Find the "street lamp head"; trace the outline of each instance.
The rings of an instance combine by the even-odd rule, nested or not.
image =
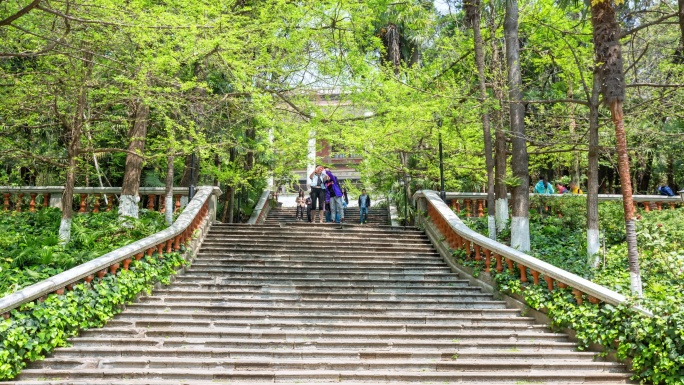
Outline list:
[[[441,128],[443,122],[440,114],[436,112],[433,113],[433,118],[435,121],[437,125],[437,126]]]

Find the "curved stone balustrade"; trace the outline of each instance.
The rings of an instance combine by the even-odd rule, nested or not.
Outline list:
[[[146,252],[149,257],[156,252],[159,257],[163,257],[164,252],[179,251],[181,244],[187,244],[191,241],[193,234],[206,220],[213,222],[216,211],[216,196],[222,192],[216,187],[205,186],[198,189],[196,194],[176,220],[171,226],[157,233],[110,252],[102,256],[11,294],[0,299],[0,314],[7,318],[11,310],[25,303],[44,297],[53,293],[60,295],[65,289],[70,290],[73,285],[81,281],[91,282],[96,275],[101,278],[108,273],[114,275],[121,265],[126,270],[132,258],[141,259]]]
[[[593,303],[605,302],[614,305],[625,303],[626,297],[604,287],[505,245],[495,241],[472,230],[463,223],[460,219],[440,198],[437,192],[429,190],[423,190],[416,193],[413,198],[416,203],[418,211],[427,213],[430,221],[442,235],[451,249],[463,249],[468,259],[472,258],[484,262],[485,272],[489,273],[493,269],[500,273],[506,268],[512,273],[519,270],[521,282],[529,282],[528,271],[534,285],[542,283],[551,291],[557,288],[571,288],[577,303],[581,304],[585,299]],[[473,195],[464,193],[472,199]],[[640,309],[643,313],[648,314],[645,310]],[[421,215],[416,217],[423,220]]]
[[[1,210],[7,211],[11,210],[19,212],[28,210],[32,212],[41,207],[56,207],[61,209],[61,197],[64,190],[64,186],[25,186],[21,187],[7,186],[0,186],[0,202],[2,206]],[[74,195],[79,197],[79,213],[90,212],[111,211],[117,196],[121,194],[121,187],[74,187]],[[143,203],[142,207],[152,211],[157,210],[161,212],[165,212],[165,187],[142,187],[138,189]],[[181,197],[188,197],[188,187],[175,187],[173,191],[174,197],[174,213],[182,207]]]
[[[484,210],[487,206],[487,193],[462,193],[446,192],[446,200],[457,213],[462,213],[468,217],[476,216],[480,217],[484,216]],[[660,195],[633,195],[635,210],[641,208],[646,212],[654,210],[660,211],[664,208],[668,208],[673,209],[683,204],[684,198],[684,191],[680,196],[671,197]],[[561,199],[565,197],[586,197],[586,194],[575,195],[571,194],[552,194],[548,195],[536,194],[530,194],[530,197],[543,197],[551,199]],[[622,195],[615,194],[599,194],[599,201],[622,201]]]
[[[264,222],[269,212],[271,207],[270,202],[273,198],[271,190],[264,190],[253,211],[248,221],[248,224],[260,224]]]

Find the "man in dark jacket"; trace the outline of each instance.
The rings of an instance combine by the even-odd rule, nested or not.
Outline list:
[[[368,212],[369,208],[371,205],[371,198],[366,194],[366,190],[362,188],[362,192],[358,199],[358,204],[360,211],[360,223],[363,224],[367,221],[368,217]],[[365,213],[365,218],[364,216]]]

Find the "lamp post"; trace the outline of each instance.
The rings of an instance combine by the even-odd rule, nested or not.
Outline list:
[[[446,201],[445,182],[444,178],[443,155],[442,137],[441,134],[442,120],[439,115],[435,114],[435,117],[438,128],[438,141],[439,155],[440,177],[440,197],[445,203]]]

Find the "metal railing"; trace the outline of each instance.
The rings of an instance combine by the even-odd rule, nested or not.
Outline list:
[[[122,262],[125,270],[133,258],[141,259],[146,252],[149,257],[156,251],[160,256],[164,251],[168,253],[179,250],[181,245],[189,243],[195,231],[206,221],[213,222],[215,218],[216,208],[216,196],[222,192],[216,187],[205,187],[199,188],[196,194],[171,226],[159,232],[103,255],[97,258],[6,296],[0,299],[0,313],[5,317],[9,317],[9,311],[27,303],[54,293],[61,294],[65,288],[69,290],[74,284],[83,280],[90,283],[96,275],[101,279],[106,273],[115,274]]]
[[[535,285],[539,284],[541,279],[546,283],[548,290],[552,291],[556,288],[570,288],[578,304],[583,303],[585,297],[592,303],[604,302],[614,305],[624,304],[627,300],[625,296],[517,250],[493,240],[472,230],[462,222],[458,216],[441,200],[437,192],[429,190],[423,190],[416,193],[413,198],[416,203],[418,210],[428,214],[429,220],[442,235],[451,249],[464,251],[467,259],[472,259],[484,262],[486,274],[493,268],[500,273],[504,271],[504,264],[512,274],[518,269],[521,282],[529,282],[528,271]],[[426,220],[418,215],[418,220]],[[467,194],[472,199],[473,195]]]

